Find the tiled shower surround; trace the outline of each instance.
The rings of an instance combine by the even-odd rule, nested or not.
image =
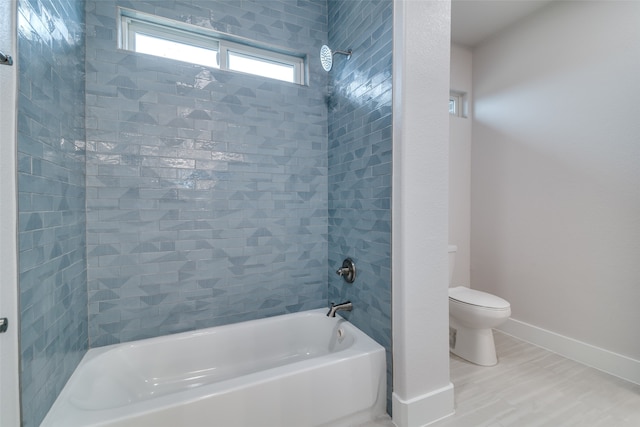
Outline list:
[[[87,122],[87,212],[90,345],[96,346],[327,306],[327,112],[325,101],[327,74],[321,70],[316,54],[327,38],[326,1],[127,1],[91,0],[87,1]],[[117,45],[117,5],[271,44],[309,55],[310,84],[303,86],[118,50]]]
[[[84,68],[83,3],[71,0],[28,1],[18,0],[18,56],[15,66],[19,67],[18,121],[19,265],[21,380],[23,427],[38,426],[49,408],[86,351],[88,344],[85,241]]]
[[[387,348],[389,394],[391,374],[391,210],[391,0],[230,0],[141,1],[136,0],[19,0],[18,62],[20,79],[19,120],[20,268],[23,425],[37,427],[87,348],[325,306],[327,301],[340,302],[350,299],[356,308],[345,316]],[[308,55],[309,84],[302,86],[117,49],[117,6],[166,17]],[[322,70],[318,56],[321,44],[328,43],[335,50],[354,49],[352,59],[336,55],[331,73]],[[353,257],[359,270],[355,284],[348,285],[334,273],[345,257]]]
[[[344,316],[387,349],[387,388],[389,395],[392,389],[391,316],[391,218],[392,102],[392,1],[349,0],[328,0],[329,41],[334,50],[354,49],[351,59],[338,55],[334,57],[334,67],[330,74],[329,119],[329,300],[337,303],[350,300],[354,303],[355,309]],[[334,273],[347,256],[355,261],[358,275],[354,284],[350,285]]]

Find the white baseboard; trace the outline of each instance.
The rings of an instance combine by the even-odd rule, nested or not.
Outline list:
[[[510,319],[497,329],[516,338],[543,348],[565,357],[636,384],[640,384],[640,361],[558,334],[515,319]]]
[[[392,395],[393,423],[398,427],[423,427],[449,416],[454,413],[454,388],[451,382],[449,385],[440,389],[431,392],[408,400],[403,400],[394,393]]]

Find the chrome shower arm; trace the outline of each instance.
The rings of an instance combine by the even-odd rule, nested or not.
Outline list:
[[[350,58],[352,54],[352,50],[350,49],[346,51],[336,51],[332,52],[333,55],[338,54],[342,54],[347,56],[347,59],[351,59]]]

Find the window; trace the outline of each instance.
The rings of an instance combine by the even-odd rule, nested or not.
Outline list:
[[[460,97],[456,95],[450,94],[449,105],[449,113],[456,116],[459,116],[459,111]]]
[[[468,116],[467,101],[467,94],[462,92],[450,91],[449,106],[449,113],[454,116],[466,118]]]
[[[120,47],[131,51],[163,57],[220,69],[241,72],[298,84],[304,84],[304,58],[263,46],[241,42],[211,30],[127,9],[120,8]]]
[[[295,79],[296,70],[294,64],[290,64],[274,61],[269,58],[257,55],[253,55],[240,51],[227,50],[227,56],[228,68],[231,70],[259,75],[265,77],[286,81],[299,83]]]
[[[141,32],[133,32],[133,50],[137,52],[142,53],[194,63],[211,67],[219,68],[217,47],[197,46],[193,44],[165,39],[155,35],[145,34]]]

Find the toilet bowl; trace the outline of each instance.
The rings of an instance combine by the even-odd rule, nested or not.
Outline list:
[[[450,352],[470,362],[484,366],[492,366],[497,364],[497,359],[492,328],[496,327],[505,322],[511,315],[510,305],[506,300],[491,294],[461,286],[449,287],[449,316],[450,338]],[[449,263],[450,283],[454,266],[456,247],[452,245],[449,248]]]

